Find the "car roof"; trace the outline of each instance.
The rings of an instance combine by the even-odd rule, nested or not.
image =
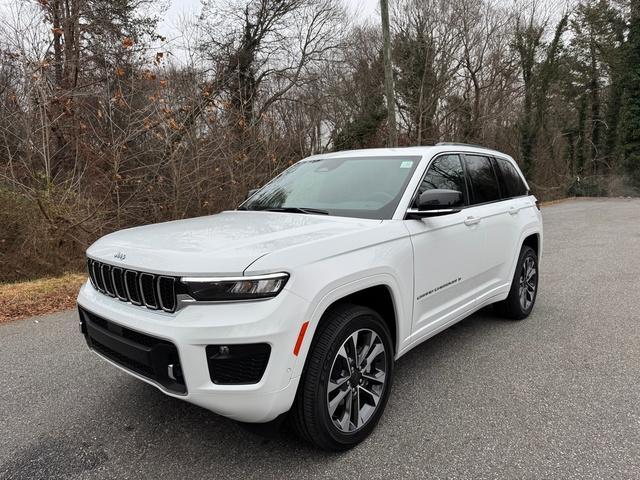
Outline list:
[[[339,151],[314,155],[306,158],[306,160],[325,158],[356,157],[375,157],[386,156],[390,157],[405,156],[432,156],[439,153],[450,152],[475,153],[479,154],[499,156],[513,161],[512,157],[504,153],[491,149],[473,145],[453,143],[446,143],[429,146],[419,146],[388,148],[377,148]]]

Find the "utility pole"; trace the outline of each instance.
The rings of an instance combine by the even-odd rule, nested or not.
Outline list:
[[[389,19],[388,6],[388,0],[380,0],[381,19],[383,38],[383,55],[385,82],[385,92],[387,104],[388,124],[388,147],[397,147],[396,119],[395,114],[395,104],[391,52]]]

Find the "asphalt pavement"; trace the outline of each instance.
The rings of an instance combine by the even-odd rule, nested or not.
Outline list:
[[[110,366],[90,353],[78,330],[77,313],[73,311],[0,325],[0,479],[187,478],[192,479],[377,478],[558,478],[640,478],[640,208],[640,199],[574,200],[543,208],[545,235],[539,295],[533,314],[521,323],[497,319],[488,308],[415,348],[398,362],[392,394],[382,421],[369,439],[349,452],[336,455],[318,451],[285,432],[269,440],[249,432],[234,422],[168,396]]]

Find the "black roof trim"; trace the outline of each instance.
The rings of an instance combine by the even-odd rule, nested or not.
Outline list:
[[[490,148],[475,144],[466,143],[458,142],[439,142],[434,145],[437,146],[465,146],[470,147],[481,148],[487,150],[495,150]]]

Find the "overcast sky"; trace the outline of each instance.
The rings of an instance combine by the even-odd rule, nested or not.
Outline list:
[[[160,33],[170,38],[174,38],[178,33],[177,25],[181,17],[200,14],[201,4],[200,0],[170,0],[170,5],[163,17],[163,19],[159,27]],[[351,13],[362,19],[366,19],[373,18],[377,20],[378,14],[377,8],[379,0],[342,0]]]

